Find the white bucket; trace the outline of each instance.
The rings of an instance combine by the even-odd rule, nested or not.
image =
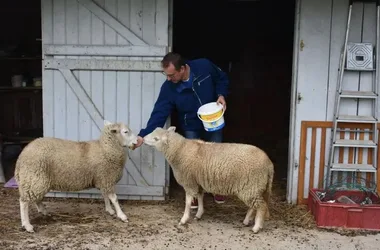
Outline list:
[[[220,104],[216,102],[212,102],[201,106],[198,110],[197,114],[199,119],[202,121],[205,130],[208,131],[214,131],[222,129],[225,126],[224,117],[223,118],[224,112],[223,105]]]

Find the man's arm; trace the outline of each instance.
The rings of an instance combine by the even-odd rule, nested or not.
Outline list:
[[[218,67],[210,61],[209,60],[210,66],[210,73],[213,80],[215,84],[216,88],[216,93],[219,97],[221,95],[226,98],[228,94],[229,80],[227,74],[224,72]]]
[[[166,121],[168,117],[171,113],[173,109],[174,105],[170,97],[169,90],[167,85],[163,84],[163,85],[160,90],[160,92],[150,117],[147,123],[147,125],[145,129],[141,129],[139,134],[138,135],[138,136],[143,137],[152,132],[155,128],[164,126]]]

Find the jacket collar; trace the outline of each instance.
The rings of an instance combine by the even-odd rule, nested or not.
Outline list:
[[[190,69],[190,77],[189,81],[185,82],[182,81],[176,84],[176,91],[179,93],[186,89],[190,89],[193,87],[193,83],[199,80],[199,79],[202,75],[199,71],[199,70],[196,66],[192,61],[187,61],[186,64],[189,65]]]

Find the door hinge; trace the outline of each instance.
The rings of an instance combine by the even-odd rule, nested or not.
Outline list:
[[[298,93],[297,98],[297,103],[299,104],[302,99],[301,93]]]
[[[304,42],[302,39],[300,42],[300,51],[303,51],[303,49],[305,46]]]

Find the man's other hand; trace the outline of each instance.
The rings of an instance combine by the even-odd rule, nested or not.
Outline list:
[[[224,97],[223,96],[219,96],[218,100],[217,98],[217,103],[219,103],[224,106],[223,107],[224,111],[226,111],[226,102]]]

